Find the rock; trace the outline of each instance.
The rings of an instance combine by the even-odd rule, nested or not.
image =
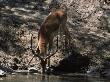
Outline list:
[[[105,58],[103,64],[104,68],[110,69],[110,58],[106,58],[106,60]]]
[[[98,67],[91,67],[87,72],[88,75],[93,76],[100,76],[100,68]]]
[[[0,70],[0,77],[6,77],[6,73],[2,70]]]
[[[35,67],[32,67],[28,68],[29,73],[38,73],[38,71]]]
[[[0,65],[0,70],[1,70],[8,74],[12,74],[14,71],[14,70],[8,67],[7,67]]]
[[[54,74],[54,70],[52,69],[55,67],[51,66],[50,67],[46,67],[47,71],[46,69],[46,74],[52,74],[50,73]]]
[[[87,74],[91,76],[95,76],[106,77],[110,77],[110,69],[105,68],[101,67],[92,67],[88,72],[87,70]]]
[[[103,63],[104,68],[103,66],[103,68],[101,68],[101,76],[104,77],[110,77],[110,58],[105,58],[104,62]]]
[[[104,69],[101,71],[101,75],[99,76],[104,77],[110,77],[110,69]]]

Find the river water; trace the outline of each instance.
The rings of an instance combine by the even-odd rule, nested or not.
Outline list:
[[[17,75],[9,75],[6,77],[4,77],[0,78],[0,82],[110,82],[110,79],[105,79],[97,77],[93,77],[81,76],[71,76],[65,75],[67,76],[62,76],[48,75],[34,74],[29,74],[25,75],[19,74],[15,74]]]

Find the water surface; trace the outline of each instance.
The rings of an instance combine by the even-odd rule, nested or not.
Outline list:
[[[97,77],[92,77],[82,76],[84,77],[80,76],[71,76],[65,75],[67,76],[62,76],[48,75],[34,74],[23,75],[21,74],[17,74],[15,75],[9,75],[6,77],[0,78],[0,82],[110,82],[110,79],[105,79]]]

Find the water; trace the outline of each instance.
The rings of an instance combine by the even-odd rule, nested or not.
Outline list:
[[[80,76],[82,77],[76,76],[67,76],[69,75],[65,76],[62,76],[48,75],[35,74],[31,75],[33,74],[29,75],[24,75],[18,74],[16,75],[9,75],[6,77],[0,78],[0,82],[110,82],[110,79],[104,79],[97,77],[92,77],[82,76],[84,77]]]

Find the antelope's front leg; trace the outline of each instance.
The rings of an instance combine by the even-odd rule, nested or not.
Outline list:
[[[46,49],[47,51],[46,45],[47,44],[39,41],[38,46],[38,50],[40,55],[44,57],[46,54]]]

